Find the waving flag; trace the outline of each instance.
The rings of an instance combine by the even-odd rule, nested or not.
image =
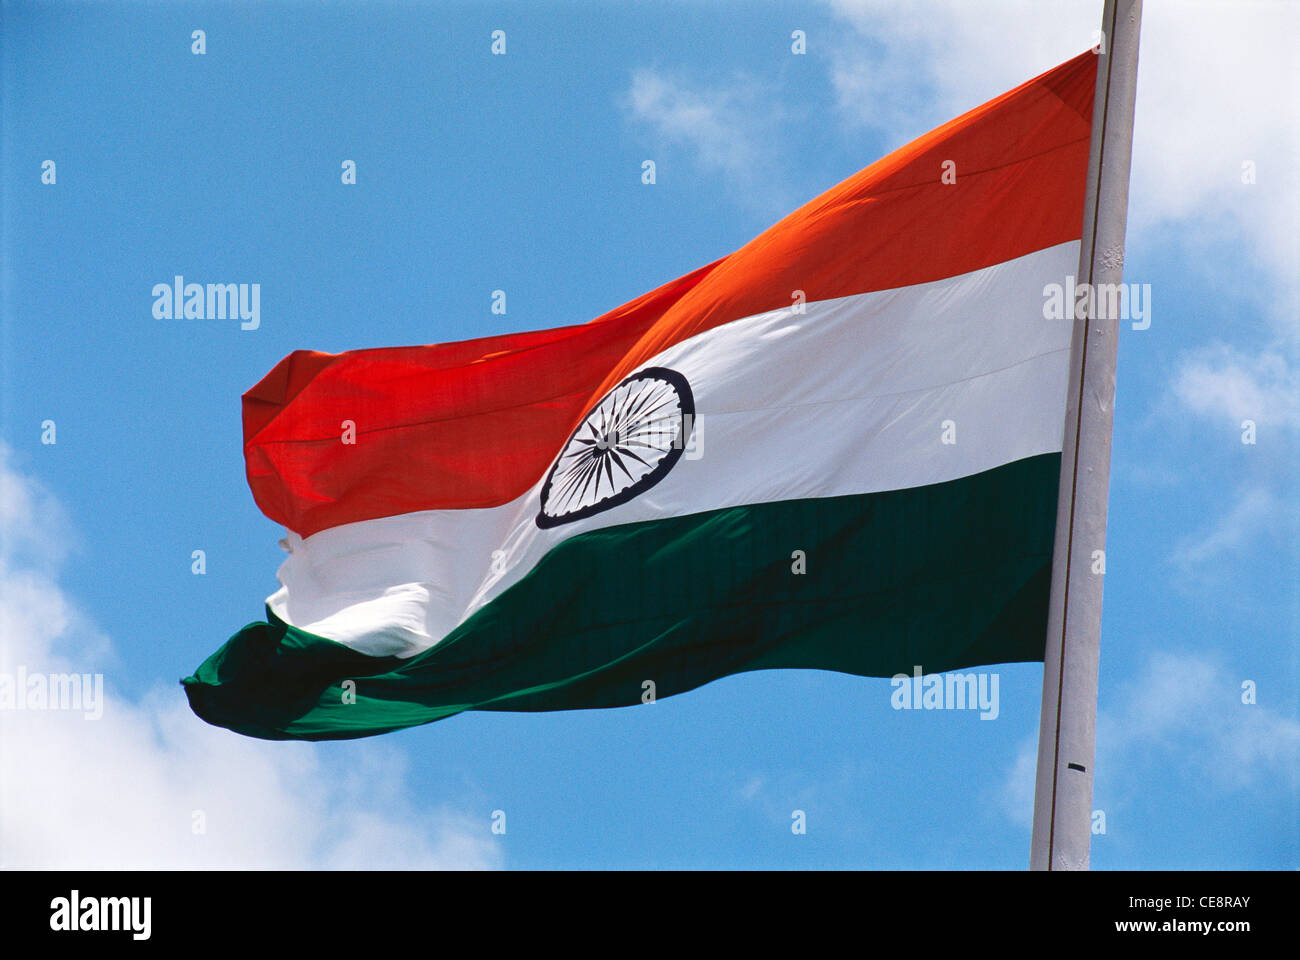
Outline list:
[[[265,620],[243,628],[183,682],[194,712],[210,722],[259,738],[335,739],[371,735],[477,709],[529,711],[629,705],[691,689],[731,673],[768,668],[820,668],[876,677],[1042,658],[1070,353],[1071,319],[1044,316],[1045,287],[1074,274],[1078,263],[1097,58],[1090,51],[936,129],[827,191],[737,251],[585,324],[443,345],[290,355],[243,397],[247,477],[260,509],[291,532]]]

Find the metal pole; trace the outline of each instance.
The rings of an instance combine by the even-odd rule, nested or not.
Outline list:
[[[1097,306],[1119,300],[1089,295],[1075,317],[1051,582],[1030,864],[1032,870],[1088,869],[1091,832],[1099,649],[1116,356],[1119,317],[1098,314]],[[1142,0],[1106,0],[1103,13],[1082,237],[1077,283],[1092,292],[1101,284],[1122,284],[1126,219]]]

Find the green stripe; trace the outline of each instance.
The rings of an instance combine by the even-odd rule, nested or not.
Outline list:
[[[271,619],[245,627],[183,682],[194,712],[211,723],[266,739],[338,739],[365,736],[437,720],[468,709],[534,711],[640,704],[645,680],[653,680],[657,698],[683,692],[735,672],[771,668],[820,668],[867,676],[910,674],[916,664],[928,672],[1042,658],[1060,455],[1037,456],[952,482],[884,493],[743,506],[586,532],[558,544],[531,572],[430,650],[411,659],[373,658]],[[806,574],[793,573],[793,552],[806,555]]]

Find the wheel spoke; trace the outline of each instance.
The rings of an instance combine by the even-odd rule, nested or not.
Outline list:
[[[676,372],[653,367],[647,372],[629,377],[598,402],[578,426],[557,459],[543,487],[543,503],[537,522],[542,527],[582,517],[625,501],[657,482],[682,453],[673,451],[683,434],[686,414],[694,410],[688,383]]]

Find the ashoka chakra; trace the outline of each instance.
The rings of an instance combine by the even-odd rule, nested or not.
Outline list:
[[[537,525],[546,528],[581,519],[630,501],[660,481],[679,460],[689,439],[695,411],[690,386],[682,375],[666,368],[650,367],[632,375],[615,387],[589,412],[570,437],[543,484]]]

